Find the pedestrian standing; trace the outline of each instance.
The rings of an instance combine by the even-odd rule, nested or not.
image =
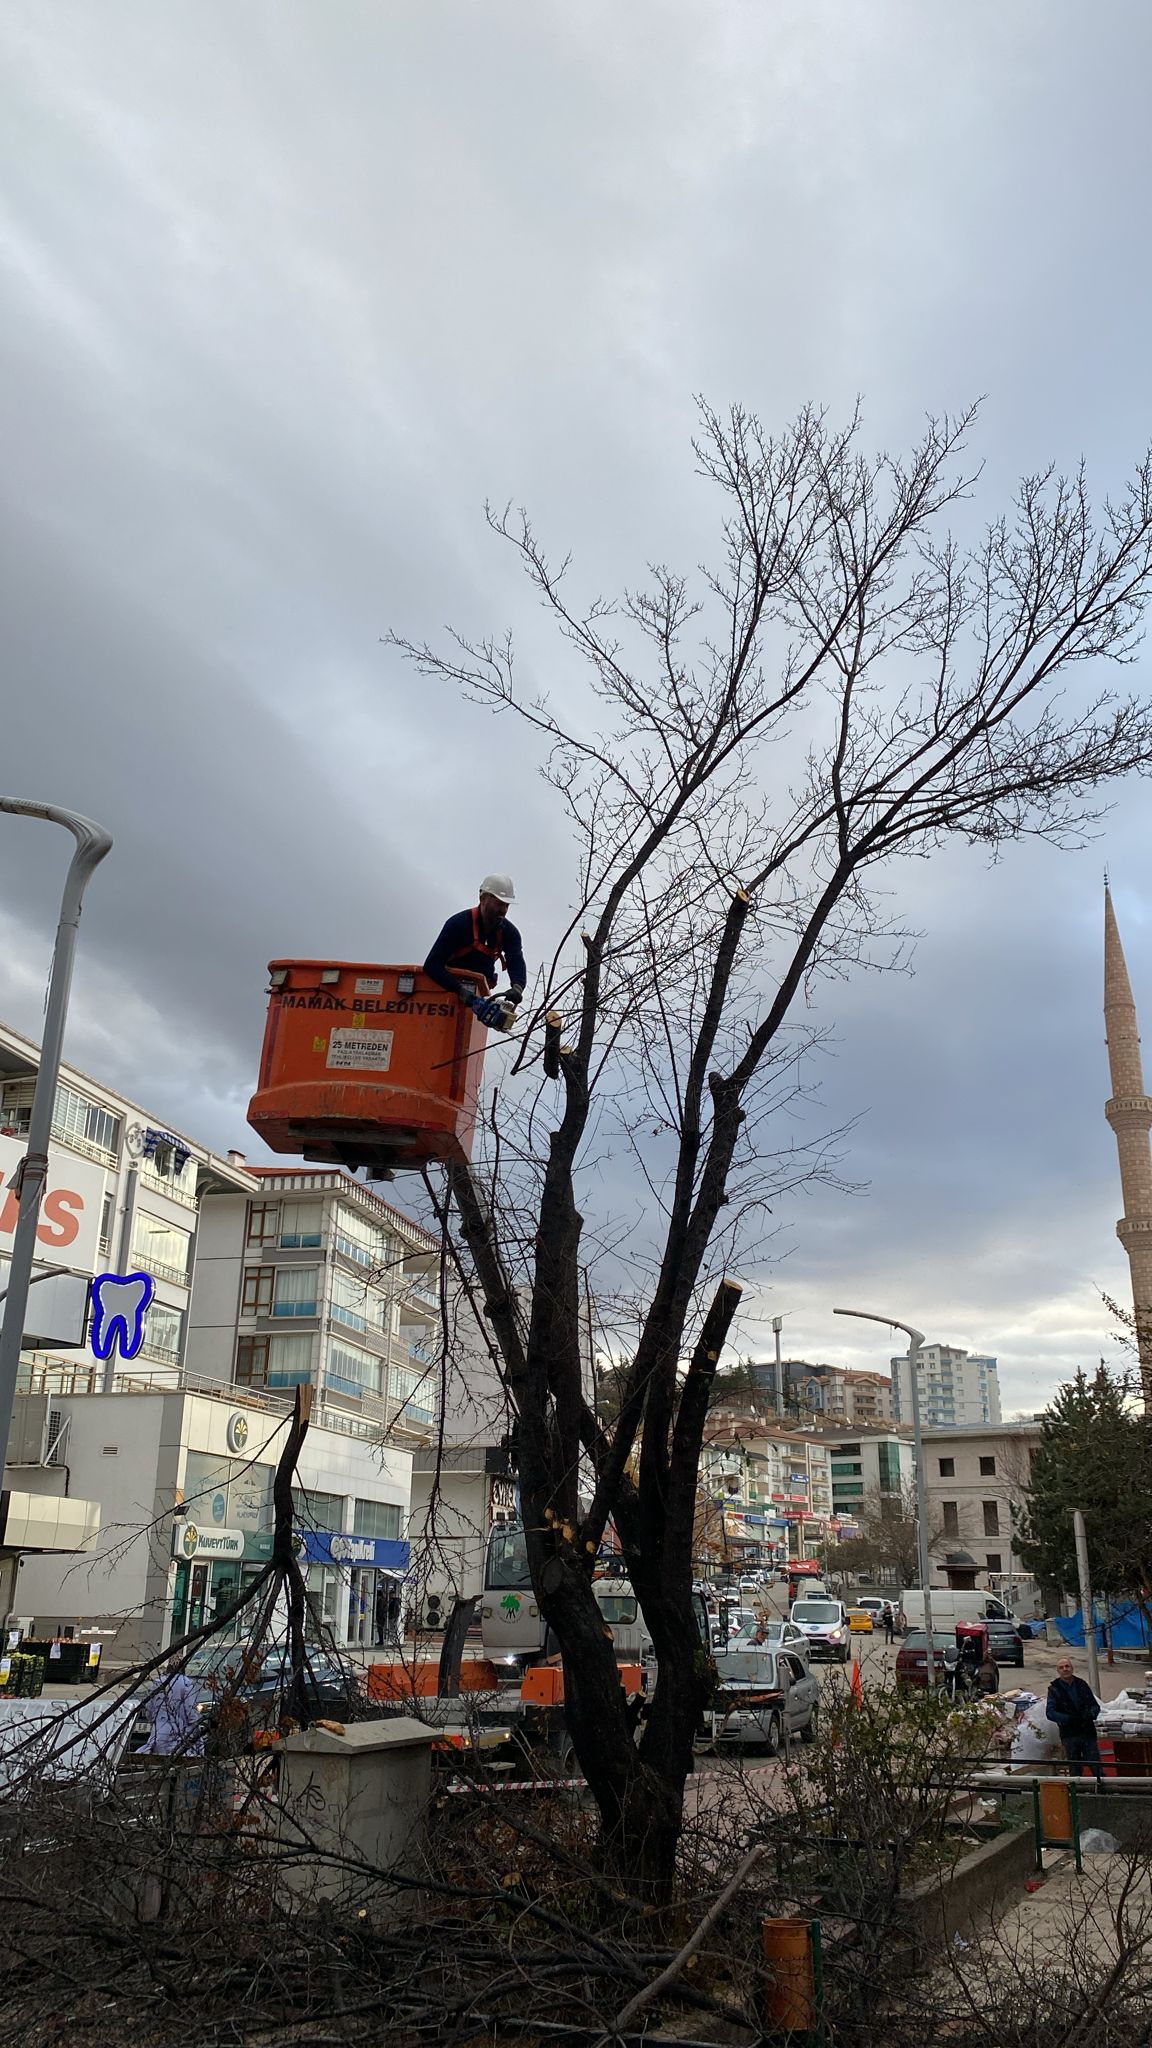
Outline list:
[[[1046,1707],[1047,1716],[1058,1728],[1065,1757],[1072,1765],[1090,1764],[1098,1781],[1103,1777],[1095,1724],[1100,1711],[1100,1703],[1086,1682],[1075,1675],[1071,1659],[1064,1658],[1058,1662],[1056,1678],[1049,1684]]]
[[[892,1603],[887,1602],[883,1610],[883,1623],[886,1647],[893,1643],[895,1635],[895,1615]]]
[[[387,1631],[389,1600],[389,1585],[380,1577],[377,1583],[374,1600],[375,1645],[379,1647],[385,1644],[387,1637]]]

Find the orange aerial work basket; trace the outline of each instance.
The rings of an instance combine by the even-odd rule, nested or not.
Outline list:
[[[355,1168],[364,1166],[375,1179],[432,1162],[465,1162],[470,1156],[487,1031],[470,1009],[414,966],[277,960],[270,963],[270,997],[258,1086],[247,1111],[250,1125],[273,1151]]]

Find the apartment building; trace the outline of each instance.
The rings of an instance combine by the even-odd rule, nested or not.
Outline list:
[[[174,1380],[186,1362],[189,1310],[206,1201],[219,1193],[241,1198],[256,1187],[239,1153],[223,1158],[131,1100],[71,1066],[62,1066],[56,1094],[48,1172],[26,1328],[26,1364],[41,1364],[57,1353],[88,1364],[95,1384],[107,1376],[90,1343],[89,1285],[98,1275],[145,1271],[153,1283],[135,1370]],[[24,1151],[39,1060],[37,1045],[0,1023],[0,1181],[10,1194],[0,1207],[0,1287],[3,1283],[18,1209],[9,1184]]]
[[[944,1584],[942,1560],[949,1551],[966,1551],[975,1562],[977,1583],[1006,1599],[1018,1613],[1029,1615],[1042,1611],[1039,1590],[1016,1550],[1018,1526],[1033,1455],[1040,1442],[1041,1417],[1022,1422],[971,1425],[958,1429],[925,1429],[923,1435],[933,1548],[933,1576]]]
[[[928,1343],[920,1349],[918,1379],[922,1427],[960,1428],[981,1424],[998,1425],[1002,1420],[997,1358],[991,1355],[970,1353],[960,1347]],[[912,1419],[911,1369],[909,1354],[891,1358],[892,1420],[909,1424]]]
[[[790,1431],[743,1413],[717,1410],[710,1420],[701,1460],[701,1492],[707,1500],[722,1509],[725,1550],[738,1561],[765,1562],[777,1551],[796,1556],[809,1556],[826,1536],[832,1511],[831,1471],[827,1447],[819,1438],[800,1431]]]
[[[911,1442],[891,1431],[862,1432],[852,1439],[826,1437],[831,1473],[832,1514],[842,1539],[849,1539],[856,1532],[857,1520],[866,1503],[874,1500],[900,1502],[914,1479],[914,1461]]]
[[[781,1361],[782,1394],[778,1397],[775,1362],[751,1362],[752,1379],[769,1407],[802,1423],[806,1419],[841,1421],[852,1423],[890,1420],[891,1413],[891,1382],[882,1374],[864,1371],[860,1372],[819,1363],[791,1359]]]
[[[276,1391],[311,1382],[325,1424],[353,1435],[409,1443],[428,1442],[438,1413],[440,1311],[438,1240],[367,1186],[340,1168],[257,1166],[250,1171],[251,1192],[213,1200],[202,1224],[188,1342],[188,1364],[201,1379],[234,1383],[238,1389]]]

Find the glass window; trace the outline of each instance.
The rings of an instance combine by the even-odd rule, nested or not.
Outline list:
[[[340,1338],[329,1339],[326,1379],[328,1386],[338,1392],[357,1397],[367,1393],[379,1394],[381,1390],[382,1361],[371,1353]]]
[[[78,1138],[113,1154],[118,1150],[121,1127],[120,1118],[92,1103],[66,1085],[60,1084],[57,1089],[53,1118],[53,1132],[66,1142],[69,1137]]]
[[[247,1241],[258,1245],[275,1243],[279,1230],[280,1206],[278,1202],[250,1202],[249,1207]]]
[[[308,1333],[241,1337],[238,1341],[236,1377],[239,1384],[275,1387],[287,1387],[308,1382],[311,1376],[312,1339]]]
[[[354,1507],[354,1534],[363,1537],[395,1540],[399,1538],[401,1526],[401,1508],[396,1504],[356,1499]]]
[[[273,1466],[231,1459],[226,1455],[189,1450],[186,1457],[184,1491],[190,1518],[206,1525],[211,1521],[230,1528],[270,1531],[273,1525],[272,1508]]]
[[[344,1529],[345,1497],[309,1489],[296,1488],[297,1518],[304,1527],[327,1532],[340,1532]]]
[[[634,1624],[637,1618],[637,1601],[635,1595],[605,1594],[596,1592],[597,1604],[605,1621],[609,1626]]]
[[[989,1573],[1000,1573],[1002,1569],[1002,1555],[998,1553],[986,1553],[986,1568]]]
[[[958,1503],[951,1501],[944,1501],[942,1505],[944,1533],[950,1536],[959,1536],[959,1520]]]
[[[270,1267],[253,1267],[245,1270],[243,1277],[241,1312],[247,1316],[266,1316],[270,1314],[275,1280],[275,1269]]]
[[[299,1316],[315,1317],[317,1313],[318,1267],[280,1266],[276,1271],[272,1312],[276,1318]]]
[[[519,1523],[493,1528],[490,1536],[486,1563],[485,1588],[496,1590],[528,1589],[531,1585],[525,1534]]]
[[[979,1470],[981,1476],[994,1476],[996,1471],[996,1464],[995,1457],[982,1455],[979,1459]]]
[[[983,1518],[983,1534],[996,1536],[1000,1533],[999,1512],[998,1502],[985,1500],[982,1504]]]
[[[834,1480],[833,1485],[833,1497],[838,1500],[843,1496],[855,1497],[862,1496],[865,1490],[863,1482]]]
[[[279,1242],[283,1248],[315,1248],[321,1245],[322,1205],[319,1200],[285,1200],[282,1205],[281,1224]]]
[[[145,1317],[143,1351],[173,1365],[179,1362],[183,1327],[183,1312],[152,1300]]]
[[[393,1367],[389,1373],[389,1392],[392,1398],[401,1405],[404,1419],[420,1422],[429,1422],[435,1419],[435,1379],[428,1371]]]
[[[341,1203],[336,1206],[334,1224],[336,1249],[361,1266],[372,1268],[382,1266],[386,1261],[388,1249],[386,1236],[381,1227],[347,1204]]]
[[[100,1253],[106,1257],[110,1252],[115,1209],[115,1196],[111,1193],[106,1193],[103,1198],[99,1245]]]
[[[334,1267],[331,1276],[330,1313],[334,1320],[361,1331],[382,1327],[383,1305],[379,1298],[371,1295],[364,1280]]]
[[[844,1462],[834,1458],[831,1463],[831,1469],[834,1480],[838,1475],[858,1477],[862,1475],[862,1464],[858,1462]]]
[[[939,1476],[944,1477],[955,1477],[955,1462],[953,1457],[940,1457],[939,1462]]]
[[[189,1233],[150,1215],[142,1210],[136,1212],[133,1226],[132,1243],[132,1257],[163,1277],[171,1277],[182,1283],[187,1279],[190,1256],[191,1237]]]

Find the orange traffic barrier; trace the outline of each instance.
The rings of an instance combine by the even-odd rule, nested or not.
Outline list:
[[[437,1662],[423,1660],[410,1664],[399,1662],[380,1662],[369,1665],[366,1675],[366,1689],[370,1699],[391,1701],[416,1697],[438,1697],[439,1667]],[[488,1659],[462,1660],[460,1671],[460,1693],[493,1692],[499,1690],[499,1677],[495,1667]]]
[[[271,961],[269,1003],[258,1085],[247,1112],[250,1124],[274,1151],[346,1165],[370,1164],[418,1167],[428,1161],[466,1161],[470,1155],[487,1032],[468,1008],[414,966],[296,960]]]
[[[856,1704],[861,1704],[863,1700],[863,1687],[859,1663],[857,1659],[852,1659],[850,1687],[852,1698]]]
[[[1114,1745],[1111,1739],[1097,1732],[1097,1744],[1100,1757],[1103,1775],[1109,1777],[1115,1777],[1119,1775]]]

